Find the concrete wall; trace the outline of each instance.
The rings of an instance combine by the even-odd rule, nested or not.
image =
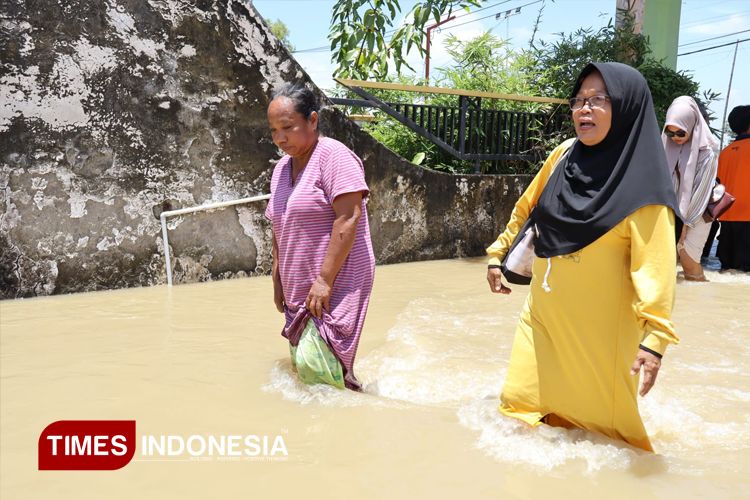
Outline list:
[[[0,283],[0,297],[10,298],[160,284],[167,282],[158,214],[165,210],[267,193],[272,169],[282,154],[270,140],[265,115],[271,93],[289,82],[315,85],[268,29],[253,7],[239,0],[109,0],[6,0],[0,7]],[[327,107],[323,110],[324,132],[350,146],[363,160],[372,194],[367,206],[377,260],[379,264],[479,255],[503,228],[514,202],[531,179],[524,176],[451,176],[413,165],[386,149],[342,115],[316,90]],[[175,283],[267,274],[271,267],[270,223],[263,217],[266,202],[169,219]]]

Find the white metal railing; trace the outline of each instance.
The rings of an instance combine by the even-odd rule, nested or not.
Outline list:
[[[194,207],[162,212],[160,216],[164,247],[168,285],[172,286],[172,274],[168,238],[168,234],[166,220],[169,217],[190,213],[207,210],[226,207],[234,205],[266,200],[270,199],[271,195],[267,194],[253,197],[223,202],[218,202]]]

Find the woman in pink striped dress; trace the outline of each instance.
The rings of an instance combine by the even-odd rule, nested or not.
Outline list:
[[[268,108],[268,121],[274,143],[287,154],[275,166],[271,183],[271,197],[265,214],[273,222],[273,267],[274,299],[277,309],[285,314],[286,322],[282,335],[295,347],[309,321],[313,322],[318,334],[333,354],[343,370],[345,386],[356,391],[362,389],[353,372],[353,364],[373,285],[375,261],[371,243],[365,200],[369,193],[361,160],[341,142],[320,135],[318,108],[314,94],[309,89],[289,85],[275,94]]]

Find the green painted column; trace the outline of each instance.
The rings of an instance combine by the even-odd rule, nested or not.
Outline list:
[[[644,6],[642,34],[649,37],[653,59],[664,60],[664,64],[672,69],[676,69],[679,35],[681,0],[643,0]]]

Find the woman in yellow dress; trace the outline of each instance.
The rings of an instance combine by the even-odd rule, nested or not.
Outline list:
[[[505,231],[489,249],[488,280],[493,293],[511,293],[501,282],[500,263],[534,207],[536,220],[535,255],[529,294],[519,320],[501,400],[500,412],[535,426],[541,423],[592,430],[648,451],[654,451],[637,408],[638,372],[645,371],[640,393],[644,397],[653,386],[666,346],[678,342],[670,317],[674,300],[675,278],[675,215],[677,206],[647,82],[636,69],[617,63],[589,63],[575,83],[571,104],[577,137],[558,146],[516,205]]]

